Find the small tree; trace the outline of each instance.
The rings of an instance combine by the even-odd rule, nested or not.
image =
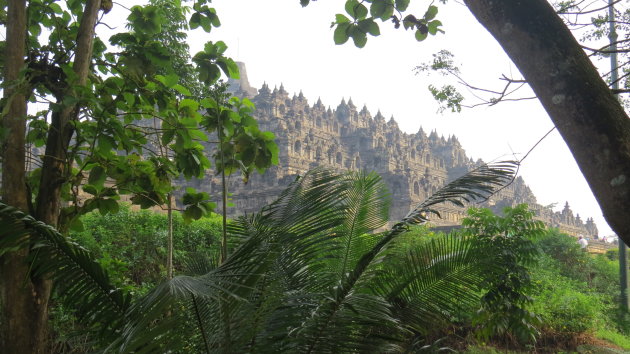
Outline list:
[[[537,315],[527,310],[532,301],[529,293],[531,286],[529,267],[536,261],[537,249],[532,240],[543,235],[545,231],[544,223],[533,220],[533,212],[528,211],[526,203],[513,208],[505,208],[502,216],[494,215],[491,210],[474,208],[469,209],[467,218],[463,220],[462,224],[465,228],[465,234],[476,237],[480,242],[488,247],[496,250],[496,258],[491,260],[498,266],[488,275],[484,286],[485,292],[481,300],[481,308],[477,314],[475,322],[479,327],[478,334],[485,339],[497,335],[511,334],[516,336],[519,341],[526,342],[534,341],[538,332],[536,328],[540,321]]]

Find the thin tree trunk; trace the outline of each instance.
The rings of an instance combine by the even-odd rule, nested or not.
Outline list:
[[[627,209],[630,204],[630,119],[570,31],[546,0],[465,0],[466,5],[476,18],[496,39],[518,68],[537,96],[571,151],[596,198],[610,226],[626,243],[630,244],[630,220]]]
[[[173,229],[172,198],[172,194],[170,191],[167,196],[168,209],[167,210],[168,226],[167,257],[167,279],[173,279]]]
[[[222,187],[222,232],[221,243],[220,260],[219,265],[223,264],[227,259],[228,255],[227,240],[227,202],[228,190],[225,172],[225,161],[223,145],[223,128],[221,124],[219,109],[217,107],[217,116],[219,124],[217,129],[222,170],[221,169]],[[222,295],[220,301],[220,310],[223,323],[223,337],[224,341],[223,345],[222,352],[226,353],[230,353],[231,349],[231,325],[228,307],[225,300],[227,297]]]
[[[28,211],[27,192],[25,182],[25,137],[27,106],[26,97],[19,87],[14,86],[24,65],[26,32],[26,0],[9,0],[7,17],[4,78],[8,85],[4,89],[4,98],[9,106],[6,114],[2,119],[2,125],[8,134],[2,144],[2,201],[24,211]],[[28,264],[26,260],[28,248],[7,254],[0,258],[0,292],[1,314],[0,352],[9,354],[43,352],[44,338],[38,338],[33,335],[35,328],[34,323],[37,316],[36,302],[37,296],[28,278]]]

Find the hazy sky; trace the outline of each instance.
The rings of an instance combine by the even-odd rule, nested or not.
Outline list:
[[[290,94],[302,92],[312,105],[319,98],[334,110],[343,98],[351,98],[359,110],[365,103],[373,116],[379,110],[388,118],[393,115],[403,132],[414,133],[421,127],[427,132],[435,130],[443,136],[456,135],[470,156],[488,161],[523,155],[554,126],[537,100],[502,103],[496,106],[465,109],[459,114],[437,113],[438,107],[427,88],[430,83],[439,86],[447,79],[438,75],[415,74],[413,68],[431,59],[432,54],[443,48],[453,52],[465,78],[477,86],[501,90],[504,84],[499,80],[502,74],[516,78],[520,75],[500,47],[463,6],[453,1],[441,6],[438,17],[443,23],[444,34],[429,38],[423,43],[416,42],[412,32],[394,29],[390,22],[380,24],[382,36],[369,38],[366,48],[358,49],[350,42],[338,47],[333,43],[331,24],[335,13],[343,12],[344,1],[316,1],[306,8],[301,7],[298,0],[215,0],[212,4],[216,9],[223,25],[208,35],[199,30],[192,33],[189,41],[193,53],[201,49],[205,42],[223,40],[229,47],[227,54],[246,64],[250,84],[258,89],[265,81],[272,88],[282,83]],[[555,210],[561,210],[566,200],[582,218],[593,217],[604,236],[612,233],[573,158],[559,134],[554,130],[525,160],[520,172],[542,205],[557,203]],[[127,17],[125,11],[115,5],[115,9],[104,20]],[[415,0],[416,12],[420,17],[430,2]],[[472,95],[464,91],[471,104],[477,102]],[[520,95],[531,96],[525,88]]]

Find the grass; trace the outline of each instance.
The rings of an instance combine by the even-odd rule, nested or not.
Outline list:
[[[610,342],[626,350],[630,350],[630,337],[626,335],[621,334],[615,331],[607,329],[600,329],[596,331],[596,337]]]

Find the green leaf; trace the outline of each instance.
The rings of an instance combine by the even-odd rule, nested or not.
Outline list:
[[[61,6],[56,3],[50,3],[48,6],[52,9],[54,13],[59,14],[61,14],[63,11],[61,7]]]
[[[351,27],[351,32],[350,36],[351,36],[356,47],[361,48],[362,48],[366,45],[367,41],[367,34],[357,27]]]
[[[191,113],[197,111],[199,107],[199,103],[197,101],[190,99],[184,99],[180,102],[179,107],[180,105],[180,110],[184,110]]]
[[[190,91],[185,87],[180,84],[177,84],[171,87],[179,93],[185,96],[190,96],[192,95]]]
[[[348,14],[352,17],[356,19],[363,19],[367,16],[368,12],[368,9],[362,4],[357,0],[347,0],[345,5],[345,9]]]
[[[392,17],[394,9],[394,5],[392,4],[391,0],[374,0],[370,7],[370,13],[372,17],[381,19],[381,20],[385,21]]]
[[[265,143],[266,147],[271,154],[271,164],[276,165],[278,165],[279,161],[279,149],[277,145],[274,141],[269,141]]]
[[[214,109],[218,107],[217,102],[213,99],[208,97],[203,99],[200,102],[201,106],[205,108],[206,109]]]
[[[376,36],[380,35],[380,30],[378,24],[372,19],[367,19],[365,20],[361,20],[358,25],[361,30],[372,35],[372,36]]]
[[[335,17],[335,23],[339,24],[344,23],[350,22],[350,21],[345,15],[341,14],[336,14]]]
[[[407,8],[410,2],[410,0],[395,0],[395,5],[397,10],[401,12],[404,12]]]
[[[98,195],[98,191],[96,187],[88,184],[89,185],[85,185],[82,187],[83,191],[87,193],[95,196]]]
[[[239,79],[240,78],[238,66],[232,59],[228,58],[222,58],[218,60],[217,59],[217,64],[229,78],[235,79]]]
[[[309,5],[310,0],[300,0],[300,3],[302,7],[305,7]]]
[[[201,15],[200,18],[200,24],[203,30],[207,33],[211,32],[212,26],[211,20],[207,16]]]
[[[102,187],[104,182],[106,178],[105,170],[102,166],[98,165],[97,165],[90,170],[90,174],[88,180],[89,185],[93,185],[98,188],[98,187]]]
[[[200,13],[196,12],[191,16],[191,17],[189,21],[189,25],[191,29],[195,29],[199,27],[201,22],[201,17]]]
[[[161,75],[157,75],[156,74],[155,79],[160,82],[166,87],[171,88],[176,84],[177,84],[179,80],[179,76],[175,74],[170,74],[165,76]]]
[[[424,19],[427,21],[434,19],[438,12],[438,7],[433,5],[430,5],[424,16]]]
[[[196,129],[190,129],[189,132],[192,138],[195,139],[208,142],[208,138],[206,134],[200,130]]]
[[[163,145],[167,145],[171,143],[175,135],[175,131],[174,129],[171,129],[167,130],[162,134],[161,141]]]
[[[124,92],[123,95],[125,101],[129,107],[132,107],[134,105],[135,101],[135,95],[129,92]]]
[[[119,210],[119,205],[117,201],[113,199],[101,199],[99,202],[99,212],[104,215],[104,214],[111,213],[117,213]]]
[[[403,25],[405,30],[407,30],[416,26],[418,22],[415,16],[410,14],[403,19]]]
[[[442,25],[441,21],[437,20],[433,20],[428,23],[428,32],[432,35],[436,35],[438,31],[444,33],[444,31],[439,28]]]
[[[348,23],[340,23],[342,24],[338,24],[334,32],[334,41],[336,45],[340,45],[343,44],[347,42],[349,38],[348,31],[350,24]]]
[[[216,11],[214,8],[210,8],[207,13],[213,27],[220,27],[221,24],[219,18],[216,13]]]
[[[83,232],[85,229],[84,225],[79,217],[76,217],[72,219],[69,224],[69,230],[77,232]]]
[[[428,35],[428,32],[422,32],[419,28],[415,33],[415,37],[417,41],[422,41],[426,39]]]

